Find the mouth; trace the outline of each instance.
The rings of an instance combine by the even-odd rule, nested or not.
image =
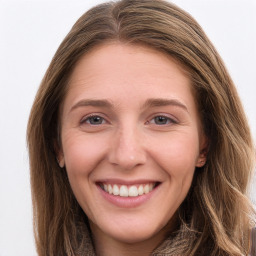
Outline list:
[[[112,195],[120,197],[139,197],[146,194],[150,193],[153,190],[158,186],[159,186],[160,182],[152,182],[140,184],[133,184],[129,185],[121,184],[112,184],[103,182],[99,182],[97,185],[104,191],[110,195]]]

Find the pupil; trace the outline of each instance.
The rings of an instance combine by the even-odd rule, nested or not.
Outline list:
[[[101,124],[102,122],[102,121],[101,117],[97,116],[93,117],[91,117],[90,120],[91,124]]]
[[[165,117],[161,116],[157,117],[156,116],[155,122],[158,124],[166,124],[167,120]]]

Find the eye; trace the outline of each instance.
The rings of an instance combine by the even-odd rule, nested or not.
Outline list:
[[[169,117],[162,115],[158,115],[160,116],[156,116],[149,121],[150,124],[163,125],[165,125],[177,123],[176,121]]]
[[[91,125],[98,125],[105,124],[106,122],[106,120],[102,117],[98,115],[93,115],[88,117],[87,117],[82,120],[81,123],[81,124],[85,123]]]

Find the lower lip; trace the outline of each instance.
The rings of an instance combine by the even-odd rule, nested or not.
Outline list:
[[[154,195],[158,190],[161,184],[160,184],[147,194],[144,194],[140,196],[134,197],[126,197],[116,196],[112,194],[110,194],[106,192],[98,185],[97,186],[100,192],[104,199],[105,199],[109,202],[119,207],[124,208],[134,208],[139,206],[145,203],[153,197]]]

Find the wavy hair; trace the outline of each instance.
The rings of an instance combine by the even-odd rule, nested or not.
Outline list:
[[[255,224],[255,213],[247,197],[247,191],[254,165],[255,152],[245,114],[233,83],[219,55],[199,25],[190,15],[173,4],[159,0],[122,0],[99,5],[93,8],[80,17],[59,47],[42,81],[33,104],[27,130],[27,140],[29,152],[34,222],[34,230],[37,249],[39,256],[78,255],[89,242],[89,236],[86,230],[87,221],[71,190],[65,169],[61,169],[56,160],[56,151],[60,143],[59,134],[60,127],[59,120],[60,107],[67,91],[68,81],[73,69],[80,57],[90,51],[94,46],[111,41],[146,45],[165,53],[178,61],[190,77],[192,85],[205,133],[209,139],[209,145],[206,166],[196,169],[192,185],[186,198],[178,210],[179,222],[178,228],[169,237],[169,255],[197,256],[236,255],[247,255],[251,227]],[[165,252],[165,248],[161,247],[154,252]]]

